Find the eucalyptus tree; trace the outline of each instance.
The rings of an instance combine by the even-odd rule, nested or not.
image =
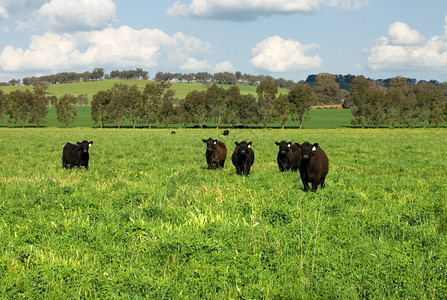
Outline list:
[[[315,99],[312,89],[308,84],[304,83],[296,83],[288,93],[288,100],[290,104],[290,109],[293,120],[298,120],[299,124],[299,128],[302,129],[302,125],[303,121],[310,118],[308,111],[310,110],[311,106]]]
[[[60,97],[55,106],[57,115],[57,119],[62,123],[65,124],[66,128],[68,128],[68,124],[73,123],[73,122],[77,115],[77,112],[75,107],[77,99],[73,95],[69,94],[65,94],[61,97]]]
[[[270,80],[264,80],[257,86],[256,91],[258,98],[259,111],[260,121],[264,124],[264,128],[267,128],[267,123],[272,121],[272,113],[273,105],[276,95],[278,91],[277,86],[275,82]]]
[[[274,99],[272,112],[272,116],[276,121],[280,122],[281,128],[284,129],[285,123],[289,120],[291,112],[291,105],[289,101],[288,96],[287,94],[281,94],[280,96]]]
[[[17,123],[21,124],[22,128],[24,128],[26,123],[30,122],[32,116],[34,95],[31,91],[27,90],[23,91],[17,90],[11,92],[6,99],[5,109],[5,113],[9,116],[9,123]]]

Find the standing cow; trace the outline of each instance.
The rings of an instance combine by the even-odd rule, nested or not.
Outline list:
[[[279,146],[279,151],[277,157],[277,161],[279,169],[282,172],[290,170],[294,171],[298,171],[299,169],[301,158],[301,151],[298,145],[291,142],[280,141],[282,142],[275,142],[276,145]]]
[[[220,141],[210,138],[206,139],[208,140],[204,139],[202,141],[207,144],[206,154],[206,158],[208,167],[208,169],[219,168],[223,168],[226,158],[227,153],[227,149],[224,143]]]
[[[314,143],[313,145],[308,142],[304,142],[302,145],[297,144],[301,150],[302,159],[300,165],[300,176],[306,192],[309,190],[308,183],[312,183],[312,192],[316,192],[319,183],[322,189],[325,185],[325,179],[327,174],[329,170],[329,162],[328,158],[326,154],[318,145],[318,143]]]
[[[236,147],[232,155],[232,162],[236,169],[236,173],[239,175],[243,175],[248,176],[250,169],[254,162],[254,152],[252,148],[251,149],[252,142],[241,141],[243,142],[235,142]]]
[[[229,134],[229,130],[225,129],[227,130],[224,130],[222,134],[226,136],[230,135]]]
[[[67,165],[69,165],[71,170],[75,166],[79,168],[83,166],[88,170],[89,156],[89,151],[88,153],[89,147],[93,144],[93,140],[89,142],[85,140],[76,144],[67,143],[63,149],[62,160],[63,168],[67,168]]]

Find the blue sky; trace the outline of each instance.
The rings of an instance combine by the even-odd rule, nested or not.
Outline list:
[[[69,71],[82,72],[101,66],[106,71],[142,68],[152,77],[159,71],[188,73],[204,71],[214,73],[223,71],[270,75],[296,81],[305,80],[308,74],[323,73],[363,75],[374,79],[401,76],[427,80],[447,81],[447,0],[424,1],[414,0],[163,0],[0,0],[0,81]]]

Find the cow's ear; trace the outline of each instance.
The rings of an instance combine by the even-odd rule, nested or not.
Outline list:
[[[93,143],[93,141],[90,141],[89,144],[90,147]]]
[[[292,144],[292,142],[288,142],[287,147],[290,148]]]
[[[312,150],[312,151],[316,151],[318,144],[319,143],[315,143],[314,145],[313,143]]]
[[[207,140],[203,139],[201,140],[205,143],[207,143]]]
[[[275,142],[275,145],[279,146],[281,144],[279,142]]]
[[[295,146],[296,144],[299,148],[300,146],[300,144],[299,143],[295,143]]]
[[[251,148],[252,143],[251,140],[248,144],[248,148]]]
[[[218,143],[216,142],[219,140],[214,140],[214,145]]]
[[[81,145],[81,141],[80,143],[78,140],[77,145]]]
[[[234,143],[236,144],[234,145],[239,146],[239,143],[237,142]]]

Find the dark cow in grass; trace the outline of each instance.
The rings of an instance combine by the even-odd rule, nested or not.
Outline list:
[[[208,167],[208,169],[223,168],[226,158],[227,153],[227,149],[224,143],[215,139],[210,138],[206,139],[208,140],[204,139],[202,141],[207,144],[206,154],[206,158]]]
[[[251,149],[252,142],[243,141],[239,143],[235,142],[236,147],[232,155],[232,162],[236,169],[236,174],[241,175],[247,176],[249,173],[252,166],[254,162],[254,152],[252,148]]]
[[[282,141],[280,142],[274,142],[279,148],[277,159],[278,166],[280,171],[284,172],[289,170],[294,171],[298,171],[299,169],[301,158],[301,151],[298,145],[291,142]]]
[[[224,130],[222,134],[226,136],[230,135],[229,134],[229,130]]]
[[[64,147],[63,150],[62,160],[63,168],[68,168],[72,169],[74,167],[85,167],[85,169],[88,169],[89,157],[89,151],[88,153],[89,147],[93,144],[93,140],[89,142],[85,140],[76,144],[67,143]]]
[[[310,144],[309,142],[305,142],[301,144],[302,145],[297,144],[301,150],[301,154],[302,156],[299,171],[300,169],[300,174],[301,180],[304,186],[304,191],[308,192],[309,188],[308,184],[311,183],[312,187],[312,192],[316,192],[318,184],[322,189],[325,185],[325,179],[327,174],[329,170],[329,162],[328,158],[326,154],[318,145],[318,143]]]

